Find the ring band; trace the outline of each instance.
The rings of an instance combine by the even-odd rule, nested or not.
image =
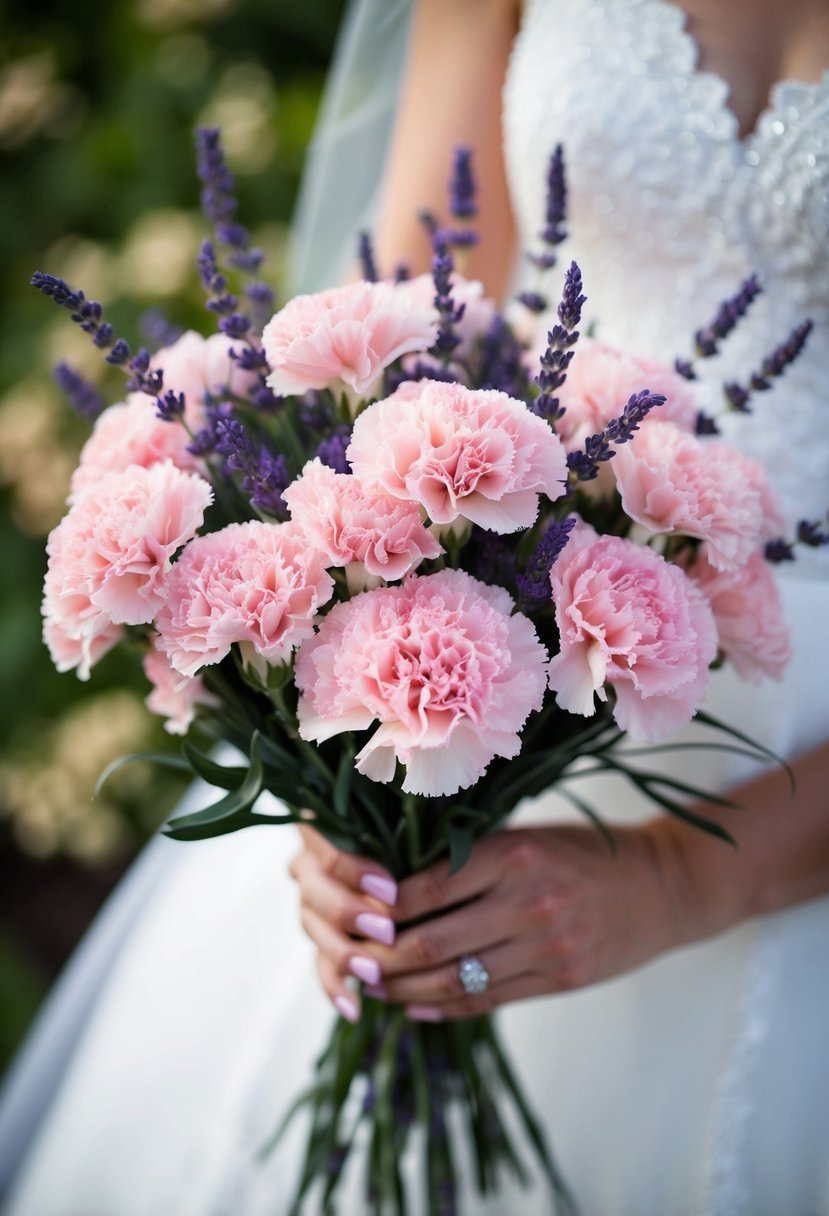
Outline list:
[[[459,960],[458,977],[461,985],[467,995],[480,995],[486,991],[490,982],[490,974],[481,960],[473,956],[464,956]]]

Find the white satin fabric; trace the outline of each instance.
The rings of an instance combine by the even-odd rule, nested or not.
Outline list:
[[[505,88],[505,148],[517,215],[528,243],[541,225],[541,187],[548,150],[560,139],[566,144],[571,190],[569,255],[580,261],[600,336],[662,358],[689,353],[692,332],[752,268],[763,275],[767,293],[707,373],[711,385],[744,374],[807,311],[817,322],[808,351],[775,391],[757,398],[754,417],[726,420],[732,439],[767,463],[793,516],[823,513],[829,500],[827,195],[829,185],[829,83],[779,85],[755,133],[741,141],[722,81],[698,71],[680,11],[665,0],[529,0]],[[47,1108],[19,1169],[8,1216],[279,1216],[295,1176],[302,1126],[263,1165],[253,1156],[309,1073],[332,1017],[315,979],[311,950],[298,928],[295,892],[284,871],[295,844],[292,830],[264,828],[196,845],[153,841],[136,877],[105,911],[23,1055],[0,1116],[0,1146],[27,1133],[39,1105]],[[587,1216],[829,1216],[829,898],[749,922],[593,989],[511,1007],[500,1014],[501,1031]],[[795,755],[829,736],[829,660],[826,645],[829,593],[826,561],[819,554],[782,573],[781,584],[793,630],[795,658],[783,684],[740,685],[727,670],[713,676],[709,708],[784,755]],[[669,766],[722,789],[747,776],[747,764],[719,753]],[[620,783],[608,778],[589,793],[609,818],[628,823],[653,812]],[[528,1194],[510,1189],[494,1203],[469,1202],[467,1213],[535,1216],[550,1209],[540,1188]],[[553,795],[520,812],[526,818],[571,817],[566,805]],[[347,1177],[345,1216],[363,1212],[356,1177]]]

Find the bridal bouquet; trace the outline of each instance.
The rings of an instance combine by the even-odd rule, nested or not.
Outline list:
[[[717,727],[700,709],[711,665],[728,659],[743,677],[779,676],[788,658],[787,632],[768,560],[793,554],[762,468],[717,439],[695,400],[692,365],[660,366],[577,334],[584,298],[579,268],[571,263],[555,310],[541,292],[525,292],[513,327],[457,268],[474,236],[475,195],[468,152],[456,153],[448,225],[424,216],[435,243],[432,276],[379,278],[368,237],[361,238],[362,280],[291,300],[276,312],[246,231],[239,225],[216,131],[199,132],[199,169],[217,240],[204,242],[198,266],[220,332],[183,334],[155,352],[131,350],[103,318],[100,306],[47,274],[34,279],[129,376],[126,400],[99,412],[73,478],[68,513],[49,538],[43,633],[56,665],[86,679],[97,660],[120,642],[142,647],[151,708],[182,736],[194,721],[248,759],[223,765],[187,738],[178,762],[224,793],[211,807],[171,820],[168,835],[190,841],[257,825],[306,821],[340,847],[373,857],[400,879],[445,856],[454,871],[522,799],[556,786],[613,838],[577,791],[572,765],[621,773],[667,811],[723,837],[726,832],[685,805],[702,791],[630,762],[618,746],[626,735],[653,745],[695,717]],[[525,1163],[501,1108],[507,1095],[563,1210],[575,1209],[494,1031],[484,994],[470,997],[470,1019],[441,1025],[409,1022],[403,1009],[366,997],[359,1022],[338,1021],[306,1095],[313,1122],[293,1211],[314,1193],[328,1212],[355,1136],[365,1149],[366,1210],[404,1212],[406,1199],[399,1162],[410,1140],[420,1147],[430,1214],[454,1212],[460,1110],[480,1192],[495,1190],[503,1167],[525,1176]],[[551,158],[545,229],[533,261],[547,281],[565,230],[561,149]],[[744,409],[794,358],[809,332],[804,324],[745,385],[726,386],[731,407]],[[697,357],[713,353],[759,291],[750,279],[697,337]],[[88,385],[64,365],[59,378],[81,409],[96,403]],[[486,978],[473,965],[466,991],[485,988]],[[799,539],[816,544],[824,534],[804,522]]]

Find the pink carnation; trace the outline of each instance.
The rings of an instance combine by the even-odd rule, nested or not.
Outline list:
[[[120,471],[134,464],[147,467],[169,460],[182,469],[197,468],[199,461],[186,449],[191,437],[183,426],[175,422],[164,422],[157,416],[154,398],[142,393],[130,394],[126,402],[113,405],[104,411],[96,421],[92,433],[81,451],[80,462],[73,475],[71,486],[73,500],[109,472]]]
[[[331,608],[314,639],[304,643],[297,656],[296,681],[301,693],[298,711],[302,738],[321,741],[341,732],[379,726],[356,758],[357,769],[373,780],[391,782],[398,759],[408,768],[402,790],[433,796],[452,794],[477,782],[494,756],[513,757],[520,751],[519,732],[531,711],[540,709],[544,697],[546,655],[530,621],[520,613],[512,615],[513,601],[503,589],[483,584],[462,571],[448,570],[426,577],[412,576],[401,586],[372,590]]]
[[[217,532],[196,538],[183,552],[172,572],[168,601],[155,622],[160,634],[159,646],[176,670],[191,677],[203,666],[220,662],[237,642],[245,661],[264,674],[265,664],[276,665],[289,659],[293,648],[313,633],[313,619],[319,607],[331,597],[334,582],[325,569],[323,555],[310,547],[305,537],[293,525],[252,522],[230,525]]]
[[[719,639],[719,647],[742,679],[756,683],[765,675],[780,680],[791,657],[790,637],[776,580],[761,550],[756,550],[738,571],[718,571],[701,555],[688,572],[704,593],[712,609]]]
[[[87,679],[90,668],[122,635],[118,625],[149,623],[166,598],[172,558],[178,549],[194,536],[203,521],[204,510],[212,499],[212,489],[201,477],[183,472],[167,461],[147,469],[137,466],[107,475],[76,499],[67,515],[51,533],[47,545],[49,560],[44,587],[44,638],[60,671],[77,665],[80,678]]]
[[[263,346],[271,372],[267,382],[275,393],[281,395],[299,394],[343,382],[361,396],[371,395],[370,391],[384,369],[400,356],[409,352],[427,350],[434,342],[436,327],[435,309],[417,308],[410,294],[388,283],[358,282],[314,294],[295,297],[267,323],[263,333]]]
[[[200,677],[187,677],[171,668],[164,654],[155,649],[145,654],[143,662],[144,673],[153,687],[145,702],[150,711],[167,719],[163,725],[170,734],[182,735],[186,734],[194,718],[197,705],[218,706],[219,700],[206,689]]]
[[[550,664],[550,684],[562,709],[589,717],[594,711],[594,695],[606,701],[606,684],[612,684],[616,695],[614,716],[619,725],[641,740],[656,741],[689,721],[704,698],[709,666],[716,654],[716,632],[711,611],[702,592],[681,570],[650,549],[616,537],[598,535],[584,525],[576,529],[550,574],[561,648]]]
[[[504,534],[531,526],[537,516],[539,491],[553,500],[562,495],[567,475],[565,451],[548,424],[531,413],[524,403],[495,390],[472,390],[457,384],[425,380],[405,383],[390,397],[369,407],[357,418],[346,455],[356,474],[367,482],[377,481],[384,490],[399,499],[422,504],[433,523],[448,524],[459,518]]]
[[[680,533],[701,539],[708,559],[717,569],[732,570],[745,563],[764,536],[766,524],[761,486],[767,485],[761,470],[754,460],[721,443],[699,440],[670,423],[653,422],[639,431],[632,441],[618,448],[612,464],[625,513],[652,533]]]
[[[567,410],[557,425],[557,431],[568,451],[580,448],[587,437],[601,431],[610,420],[619,416],[632,395],[646,389],[666,397],[665,403],[654,411],[651,420],[672,421],[685,430],[693,433],[699,408],[689,383],[670,367],[639,357],[582,336],[577,346],[564,383],[558,393],[561,406]],[[542,345],[537,352],[535,365],[545,349]]]
[[[327,566],[345,567],[358,562],[370,576],[388,581],[400,579],[426,558],[436,558],[443,550],[424,525],[416,504],[404,503],[376,487],[367,487],[358,477],[336,473],[317,459],[306,464],[300,476],[282,493],[294,523],[301,528],[311,544],[323,553]]]

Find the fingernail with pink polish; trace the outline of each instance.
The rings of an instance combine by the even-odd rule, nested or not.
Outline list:
[[[356,1023],[359,1021],[360,1013],[358,1005],[352,998],[342,994],[335,997],[333,1003],[344,1018],[351,1023]]]
[[[397,884],[391,879],[378,874],[369,873],[362,876],[359,883],[360,889],[365,893],[391,906],[396,904],[398,892]]]
[[[406,1014],[412,1020],[428,1022],[439,1022],[443,1020],[442,1014],[439,1008],[435,1006],[413,1004],[406,1007]]]
[[[360,913],[355,919],[355,926],[360,933],[385,945],[392,945],[395,938],[395,925],[391,919],[372,913]]]
[[[381,971],[380,964],[374,959],[369,957],[356,955],[351,957],[349,964],[349,970],[351,974],[361,980],[367,985],[379,985],[381,978]]]
[[[377,984],[375,985],[364,985],[362,991],[363,995],[379,1000],[383,1001],[388,998],[388,991],[384,984]]]

